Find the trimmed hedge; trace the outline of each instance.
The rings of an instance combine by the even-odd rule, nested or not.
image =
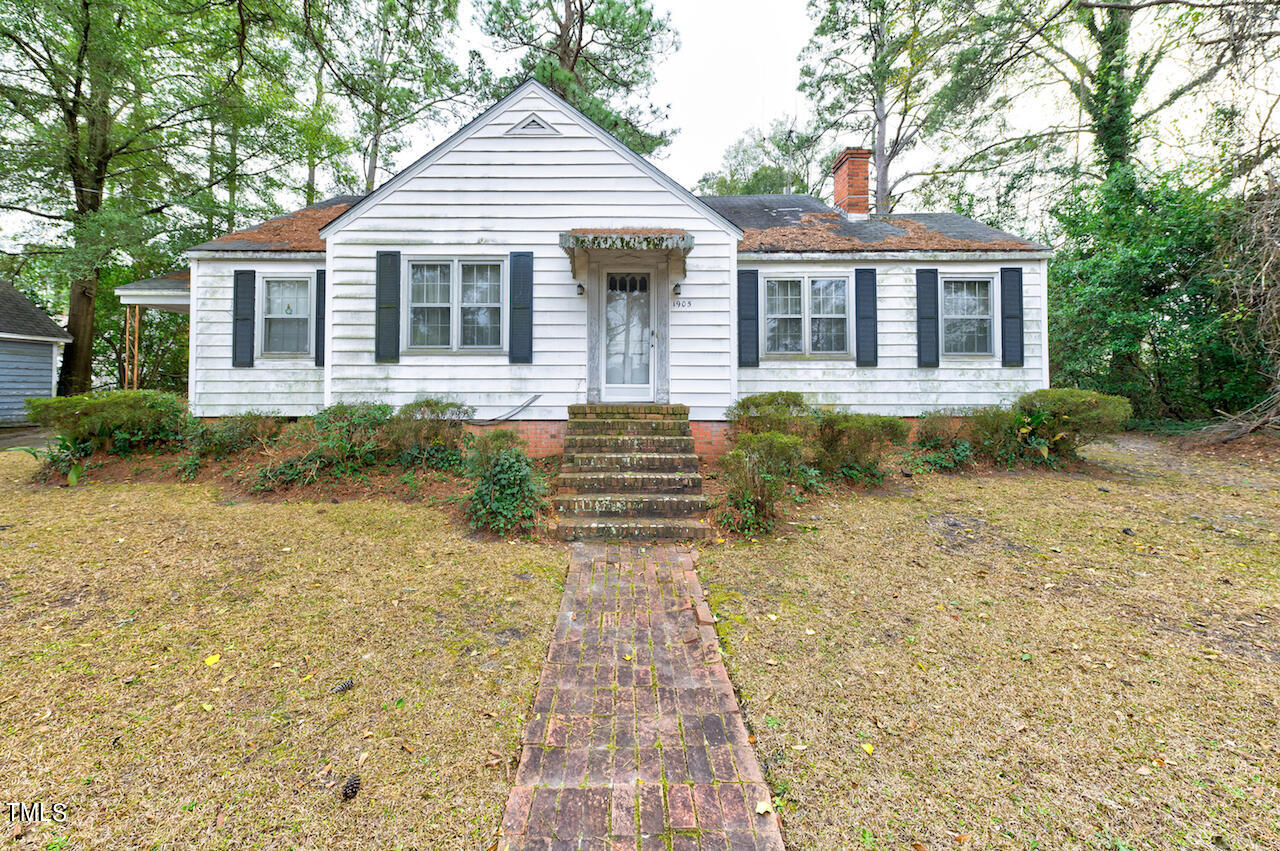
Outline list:
[[[83,449],[86,454],[100,450],[125,455],[142,448],[157,448],[168,444],[181,442],[190,431],[193,421],[182,398],[172,393],[149,390],[118,390],[44,399],[29,399],[26,403],[29,418],[34,423],[52,429],[61,437]]]

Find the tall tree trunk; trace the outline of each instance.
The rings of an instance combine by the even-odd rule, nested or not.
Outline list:
[[[210,187],[216,185],[217,171],[217,131],[215,122],[211,117],[209,124],[208,177]],[[213,205],[209,204],[206,209],[206,226],[211,235],[214,231],[216,222],[215,211]]]
[[[873,149],[873,163],[875,172],[874,207],[876,215],[886,215],[890,213],[891,200],[889,196],[889,178],[890,158],[887,139],[889,118],[883,94],[878,94],[874,106],[875,134]]]
[[[313,143],[308,145],[307,164],[307,177],[304,192],[307,206],[315,204],[318,199],[316,182],[318,165],[318,154],[316,145]],[[321,62],[316,71],[314,79],[315,97],[312,108],[313,118],[318,116],[323,108],[324,98],[323,62]],[[318,128],[312,125],[311,132],[318,132]]]
[[[58,382],[58,394],[66,396],[89,391],[92,387],[93,344],[95,325],[96,295],[100,273],[95,267],[89,275],[71,285],[69,296],[68,315],[68,332],[74,340],[65,347]]]
[[[234,231],[236,226],[238,199],[238,129],[233,122],[227,135],[228,141],[228,175],[226,183],[228,190],[228,204],[226,216],[226,227],[228,231]]]
[[[1099,156],[1106,173],[1110,174],[1118,168],[1132,166],[1137,140],[1134,111],[1136,93],[1129,77],[1131,58],[1128,51],[1133,12],[1122,9],[1102,10],[1103,22],[1101,26],[1091,26],[1089,30],[1098,47],[1099,57],[1091,91],[1083,92],[1086,109],[1092,121]]]
[[[377,169],[380,145],[380,141],[382,133],[379,128],[371,136],[369,151],[366,162],[365,189],[366,193],[372,192],[376,184]]]

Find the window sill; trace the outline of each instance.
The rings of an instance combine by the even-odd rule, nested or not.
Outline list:
[[[940,359],[944,362],[948,361],[963,362],[978,362],[985,361],[998,362],[997,356],[992,353],[984,354],[942,354]]]
[[[273,361],[303,361],[312,360],[312,356],[310,352],[296,353],[274,353],[262,352],[257,355],[258,359]]]
[[[854,361],[857,357],[851,353],[822,353],[800,354],[782,354],[770,353],[768,354],[761,354],[760,359],[762,363],[768,361],[772,362],[815,361]]]
[[[426,347],[408,347],[401,350],[401,356],[502,356],[507,354],[507,350],[503,348],[463,348],[459,349]]]

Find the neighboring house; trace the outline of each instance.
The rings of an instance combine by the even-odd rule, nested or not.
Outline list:
[[[571,403],[665,401],[688,404],[700,452],[717,450],[726,408],[741,396],[772,390],[799,390],[815,403],[856,411],[903,415],[1000,403],[1047,384],[1045,247],[953,214],[868,216],[867,151],[848,149],[835,165],[837,209],[806,195],[697,198],[543,86],[529,81],[368,196],[339,197],[189,249],[190,278],[119,288],[122,302],[191,311],[189,400],[194,415],[209,417],[256,410],[303,416],[335,403],[374,400],[400,405],[431,394],[472,403],[482,418],[507,418],[542,452],[556,451]]]
[[[61,348],[72,339],[66,331],[9,283],[0,282],[0,427],[27,423],[25,401],[30,398],[48,398],[56,395],[57,373]]]

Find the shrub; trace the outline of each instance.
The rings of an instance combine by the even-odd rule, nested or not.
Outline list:
[[[358,475],[366,468],[379,462],[382,448],[380,431],[391,417],[394,409],[386,404],[359,403],[334,405],[321,411],[307,422],[300,422],[291,436],[314,443],[314,448],[300,455],[293,456],[259,469],[254,487],[258,490],[268,491],[287,484],[307,484],[315,482],[323,475],[342,477]]]
[[[271,415],[254,412],[246,413],[224,418],[211,423],[196,423],[187,435],[187,447],[199,458],[223,458],[252,447],[267,445],[278,437],[283,427],[279,419]]]
[[[1005,466],[1012,467],[1027,458],[1027,445],[1023,442],[1020,430],[1024,423],[1024,417],[1018,410],[993,406],[975,410],[970,415],[964,429],[975,455]]]
[[[432,397],[427,397],[403,406],[381,429],[382,441],[402,466],[426,466],[452,470],[459,466],[462,460],[461,448],[466,434],[465,421],[474,415],[474,408],[461,403]]]
[[[726,455],[723,462],[728,502],[733,512],[722,516],[723,523],[744,533],[766,532],[772,529],[776,514],[776,507],[790,480],[800,467],[802,440],[799,436],[772,431],[758,434],[743,434],[739,436],[732,451]]]
[[[1073,457],[1079,448],[1106,434],[1118,431],[1133,414],[1131,403],[1122,397],[1103,394],[1095,391],[1070,388],[1049,388],[1031,392],[1020,397],[1016,406],[1029,420],[1023,427],[1030,429],[1026,434],[1050,448],[1050,453],[1065,457]]]
[[[377,461],[382,447],[380,437],[381,430],[390,420],[394,410],[391,405],[374,403],[337,404],[318,412],[310,422],[316,436],[316,450],[330,458],[340,474],[352,472],[371,465]]]
[[[853,478],[877,481],[883,478],[880,463],[887,446],[905,443],[909,430],[907,423],[896,417],[828,411],[817,411],[813,419],[813,464],[829,475],[842,474]]]
[[[735,434],[760,434],[770,432],[795,434],[804,432],[811,410],[800,393],[792,391],[778,391],[744,397],[736,401],[725,413]]]
[[[967,440],[957,439],[948,446],[931,450],[922,455],[920,460],[927,468],[938,471],[947,472],[958,470],[972,461],[974,455],[972,446]]]
[[[922,449],[935,450],[952,448],[960,438],[961,424],[954,415],[943,411],[932,411],[924,414],[917,420],[914,443]]]
[[[171,393],[147,390],[130,390],[93,393],[46,399],[29,399],[26,404],[32,422],[52,429],[61,436],[85,449],[87,455],[100,449],[123,455],[144,447],[158,447],[181,440],[187,432],[192,421],[183,398]]]
[[[538,513],[545,504],[545,485],[530,459],[518,445],[518,436],[508,430],[498,430],[479,435],[474,443],[478,449],[467,460],[477,479],[468,506],[467,513],[473,527],[490,529],[505,535],[512,530],[531,531],[536,525]]]
[[[489,429],[469,436],[469,453],[466,460],[467,471],[472,475],[479,475],[480,471],[489,465],[493,456],[504,450],[513,449],[524,452],[525,443],[518,433],[510,429]]]

